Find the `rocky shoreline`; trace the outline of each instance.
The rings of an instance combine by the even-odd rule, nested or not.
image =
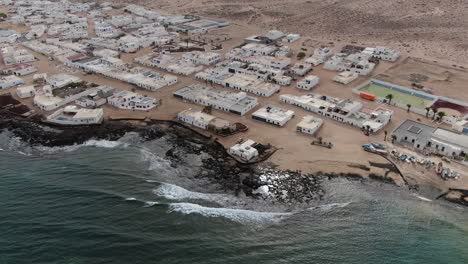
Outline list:
[[[210,156],[202,160],[202,170],[196,177],[207,179],[230,192],[241,193],[257,199],[263,199],[284,204],[304,204],[323,199],[325,192],[322,185],[324,181],[336,177],[342,177],[352,180],[363,180],[364,176],[354,173],[325,173],[305,174],[299,171],[279,170],[271,166],[260,167],[255,164],[243,164],[238,162],[227,153],[223,145],[211,137],[201,134],[190,128],[171,120],[147,120],[129,121],[107,120],[100,125],[86,126],[58,126],[44,123],[38,118],[25,119],[6,112],[0,112],[0,131],[8,130],[25,142],[31,145],[40,145],[50,147],[81,144],[91,139],[115,141],[123,137],[126,133],[133,132],[138,133],[144,141],[157,139],[167,135],[171,135],[173,147],[164,154],[175,168],[181,161],[181,156],[188,154],[197,154],[206,153]],[[370,175],[369,179],[395,184],[391,179],[380,175]],[[452,198],[447,200],[454,202]]]

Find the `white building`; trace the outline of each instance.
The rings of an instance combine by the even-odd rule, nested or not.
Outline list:
[[[124,90],[111,96],[107,99],[109,104],[113,106],[121,109],[140,110],[149,110],[157,106],[157,101],[153,98],[140,95],[136,93]]]
[[[210,115],[200,111],[195,111],[191,109],[189,109],[181,112],[177,114],[177,119],[185,123],[198,127],[202,129],[208,129],[208,125],[217,117]]]
[[[53,89],[65,87],[66,86],[75,83],[79,83],[83,81],[78,77],[66,74],[57,74],[55,75],[54,75],[47,77],[46,81]]]
[[[373,110],[372,109],[364,108],[361,103],[347,99],[341,99],[323,95],[315,94],[310,94],[299,96],[288,94],[279,95],[281,102],[293,105],[304,109],[330,118],[340,122],[352,125],[371,132],[377,132],[389,123],[393,114],[393,111],[380,107]]]
[[[117,16],[112,16],[112,18],[108,22],[116,27],[122,27],[131,24],[133,21],[133,19],[131,15],[115,15]]]
[[[5,66],[27,63],[31,62],[36,61],[36,58],[32,55],[25,49],[21,49],[11,46],[8,45],[1,48],[2,55]]]
[[[104,112],[102,108],[94,109],[79,109],[75,106],[68,106],[58,110],[52,114],[47,117],[47,121],[53,123],[63,125],[83,125],[96,124],[101,123]]]
[[[58,108],[76,100],[81,97],[86,96],[93,92],[93,90],[89,89],[79,93],[68,96],[64,98],[53,95],[52,90],[54,89],[49,85],[47,85],[42,88],[42,90],[36,91],[35,95],[33,99],[33,102],[36,106],[45,111],[50,111]]]
[[[271,30],[270,31],[269,30],[265,36],[269,39],[272,40],[277,40],[285,36],[286,35],[282,32],[278,30]]]
[[[297,62],[291,69],[291,73],[295,75],[301,76],[305,76],[306,74],[312,70],[312,65],[310,64]]]
[[[320,118],[315,117],[310,115],[305,115],[301,120],[296,126],[296,130],[303,133],[308,134],[313,136],[320,128],[323,124],[323,120]]]
[[[237,144],[229,148],[229,153],[230,153],[235,156],[239,157],[244,160],[248,161],[258,156],[259,154],[258,150],[255,148],[256,142],[250,139],[242,143],[238,144]]]
[[[327,47],[319,47],[321,48],[316,48],[313,55],[305,60],[304,62],[312,65],[317,66],[325,62],[328,58],[332,56],[332,52],[331,48]]]
[[[399,58],[400,54],[399,50],[395,50],[380,46],[378,46],[374,48],[369,47],[365,49],[362,53],[371,55],[371,56],[387,61],[394,62]]]
[[[325,62],[324,69],[332,70],[337,71],[349,71],[357,73],[360,75],[367,75],[372,72],[375,67],[374,63],[369,62],[369,60],[372,56],[368,54],[360,53],[356,53],[348,55],[345,53],[338,53]]]
[[[252,119],[271,124],[278,126],[284,126],[288,121],[294,117],[294,111],[289,110],[285,109],[275,106],[271,105],[268,105],[256,111],[252,114]]]
[[[9,76],[5,76],[0,78],[0,90],[3,89],[4,89],[18,85],[21,85],[26,83],[20,78],[16,76],[11,75]]]
[[[99,57],[117,57],[119,56],[119,52],[114,50],[103,48],[105,49],[99,49],[93,50],[93,55]]]
[[[455,156],[468,153],[468,135],[457,133],[441,128],[434,127],[411,120],[406,120],[391,134],[395,136],[395,140],[401,144],[408,145],[420,151],[426,150],[448,156]]]
[[[222,59],[221,58],[220,54],[213,52],[208,52],[195,51],[191,52],[188,52],[183,54],[183,59],[185,59],[191,61],[192,63],[206,65],[206,66],[214,64],[220,61]]]
[[[354,72],[345,71],[343,72],[342,72],[333,77],[333,81],[337,82],[338,83],[345,84],[345,85],[355,80],[359,77],[359,74],[358,74]]]
[[[15,30],[7,29],[0,29],[0,43],[13,43],[21,36]]]
[[[36,72],[37,72],[37,68],[32,65],[28,64],[24,64],[22,65],[17,65],[13,67],[8,67],[3,69],[2,72],[5,74],[12,74],[16,76],[22,76]]]
[[[206,106],[210,106],[216,109],[223,111],[240,115],[244,115],[258,105],[258,100],[254,97],[248,96],[245,92],[234,93],[221,90],[198,84],[194,84],[180,89],[173,93],[173,95],[186,101]]]
[[[238,90],[255,94],[261,96],[269,97],[276,93],[280,91],[280,86],[275,84],[269,83],[255,77],[255,76],[238,73],[229,73],[228,68],[224,67],[218,67],[213,69],[208,69],[202,72],[196,74],[196,78],[206,81],[208,81],[230,88]]]
[[[310,90],[319,84],[319,77],[314,75],[308,75],[303,79],[297,82],[296,87],[297,85],[297,88],[305,90]]]
[[[252,55],[261,55],[265,56],[273,54],[277,49],[275,46],[268,45],[260,43],[250,43],[241,47],[241,50],[245,52],[249,52],[251,56]]]
[[[298,34],[289,34],[281,40],[284,42],[289,43],[290,43],[294,42],[300,39],[300,35]]]
[[[34,96],[36,91],[34,87],[34,86],[30,85],[32,86],[26,86],[18,87],[16,90],[16,94],[17,92],[18,97],[23,98],[27,98],[32,97]]]

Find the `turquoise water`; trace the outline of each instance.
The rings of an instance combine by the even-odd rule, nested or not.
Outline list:
[[[379,183],[361,183],[336,180],[326,184],[327,196],[325,201],[305,209],[285,210],[279,206],[255,202],[228,194],[211,194],[218,188],[193,177],[197,169],[198,157],[188,157],[185,164],[174,167],[161,154],[171,143],[163,140],[146,143],[130,140],[121,142],[91,141],[84,146],[61,148],[30,148],[3,133],[0,137],[0,235],[0,263],[281,263],[468,263],[468,209],[441,201],[424,201],[404,189]]]

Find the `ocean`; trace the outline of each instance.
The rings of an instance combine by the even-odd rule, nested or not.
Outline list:
[[[183,163],[174,165],[163,155],[172,143],[165,138],[142,143],[136,135],[128,135],[118,141],[88,141],[84,144],[65,147],[29,147],[6,131],[0,134],[0,263],[10,264],[33,263],[74,263],[263,263],[468,263],[468,209],[458,205],[425,197],[396,186],[377,182],[365,182],[336,179],[326,182],[326,199],[306,207],[290,207],[234,195],[203,179],[195,177],[203,155],[185,158]]]

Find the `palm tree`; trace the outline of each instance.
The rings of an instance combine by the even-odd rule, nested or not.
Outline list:
[[[409,113],[410,112],[411,104],[407,104],[407,113]]]
[[[438,114],[440,122],[441,120],[442,122],[443,117],[447,115],[446,114],[445,112],[439,112]]]
[[[433,114],[433,120],[435,120],[436,115],[438,111],[438,109],[436,108],[432,108]]]
[[[386,141],[387,137],[388,131],[385,130],[384,133],[384,141]]]
[[[390,104],[393,98],[393,94],[388,94],[388,96],[387,94],[385,98],[388,99],[388,104]]]
[[[425,108],[426,112],[426,119],[428,117],[429,113],[429,111],[432,109],[429,107],[427,107]]]

